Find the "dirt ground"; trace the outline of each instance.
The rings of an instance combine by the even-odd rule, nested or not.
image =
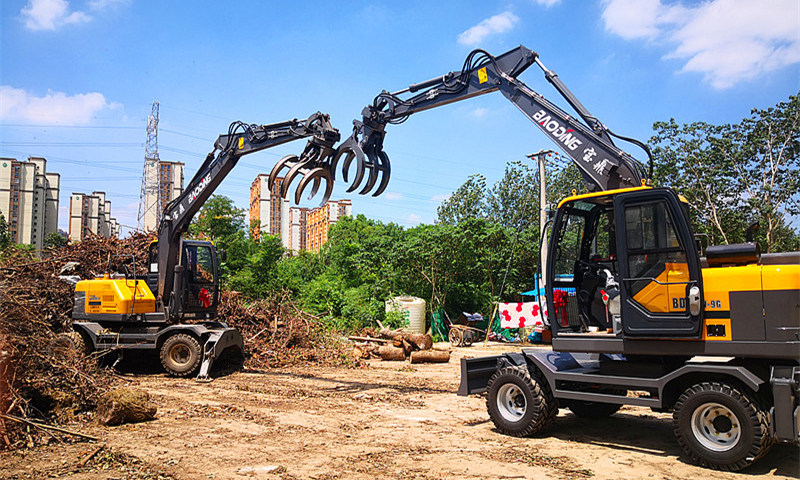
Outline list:
[[[669,479],[800,478],[800,448],[784,445],[775,446],[768,456],[746,470],[735,474],[711,471],[688,464],[672,434],[671,416],[636,407],[626,407],[609,419],[585,421],[562,409],[555,425],[546,434],[532,438],[513,438],[496,433],[486,411],[484,397],[456,397],[460,374],[460,357],[493,354],[516,347],[493,345],[455,349],[448,364],[412,365],[406,362],[372,362],[359,369],[301,367],[272,371],[241,371],[219,377],[209,384],[159,375],[132,376],[130,383],[149,392],[159,407],[156,421],[117,427],[75,424],[66,426],[100,438],[100,443],[53,443],[33,449],[0,454],[0,479],[54,478],[83,479],[354,479]]]

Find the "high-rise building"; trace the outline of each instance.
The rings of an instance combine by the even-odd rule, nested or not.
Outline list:
[[[90,235],[97,235],[105,237],[117,237],[119,233],[119,225],[116,219],[111,216],[111,202],[105,198],[105,192],[94,191],[91,195],[73,192],[70,198],[69,240],[74,241],[79,241]]]
[[[283,247],[295,252],[303,250],[318,251],[328,238],[328,229],[343,216],[352,214],[352,205],[350,200],[329,201],[320,208],[290,207],[289,199],[280,198],[279,191],[284,178],[278,176],[271,192],[268,186],[269,174],[260,174],[252,182],[250,192],[250,207],[251,237],[257,240],[262,233],[280,236]]]
[[[11,241],[15,243],[30,244],[42,250],[45,238],[49,233],[58,231],[58,212],[60,177],[58,173],[46,172],[46,159],[42,157],[29,157],[27,161],[18,161],[13,158],[0,158],[0,211],[5,217],[8,224]]]
[[[253,180],[250,191],[250,207],[251,237],[257,240],[262,232],[273,235],[279,235],[285,248],[291,248],[290,239],[289,200],[279,197],[279,190],[283,180],[282,176],[277,178],[271,192],[268,186],[269,175],[261,174]]]
[[[336,223],[343,216],[352,216],[352,205],[349,199],[334,201],[329,201],[324,205],[317,208],[309,209],[306,214],[305,241],[305,250],[316,252],[328,241],[328,233],[330,226]]]
[[[306,238],[307,216],[309,208],[299,207],[293,207],[289,209],[290,225],[290,234],[289,247],[294,253],[302,250],[306,250]]]
[[[144,195],[144,205],[151,206],[144,214],[144,227],[145,231],[152,231],[157,229],[161,213],[154,206],[159,204],[162,210],[166,207],[168,203],[177,197],[183,192],[184,178],[184,163],[159,160],[157,164],[158,194],[160,203],[153,198],[156,193],[148,191]]]

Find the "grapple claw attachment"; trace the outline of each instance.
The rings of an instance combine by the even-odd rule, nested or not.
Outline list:
[[[339,160],[343,155],[345,158],[342,167],[342,177],[347,183],[351,164],[354,159],[357,161],[354,179],[347,191],[349,193],[357,189],[362,180],[365,168],[365,155],[360,145],[355,133],[338,147],[333,159],[331,166],[331,176],[335,179],[335,173]]]
[[[309,118],[306,123],[306,128],[314,131],[313,137],[308,141],[304,150],[300,156],[292,155],[287,156],[278,161],[271,171],[268,182],[269,189],[274,192],[274,187],[284,169],[288,169],[280,184],[278,193],[281,197],[286,198],[293,183],[299,177],[300,182],[294,196],[295,203],[300,203],[303,192],[310,182],[312,187],[309,199],[315,196],[323,180],[326,182],[325,194],[322,201],[322,205],[327,202],[332,192],[333,184],[331,173],[331,162],[335,151],[333,146],[340,138],[338,130],[331,126],[327,116],[317,115]]]
[[[298,157],[295,155],[288,155],[281,158],[275,165],[271,171],[268,180],[268,186],[271,192],[273,189],[273,187],[281,171],[285,168],[289,168],[293,165],[298,161]]]
[[[338,147],[331,166],[333,176],[340,159],[344,156],[344,161],[342,165],[342,176],[347,182],[352,161],[356,160],[355,175],[347,192],[352,192],[358,189],[363,179],[365,172],[369,172],[365,185],[358,193],[363,195],[369,193],[375,186],[379,178],[381,178],[379,189],[373,196],[380,195],[386,187],[390,172],[388,157],[382,150],[382,145],[385,132],[383,123],[369,121],[365,116],[364,122],[354,121],[354,130],[352,135]]]
[[[379,167],[383,173],[380,183],[377,190],[371,195],[374,197],[376,197],[382,194],[387,186],[390,177],[391,169],[390,162],[388,156],[384,151],[379,151],[379,157],[382,161],[380,167]]]
[[[302,197],[302,193],[308,185],[309,182],[313,182],[312,186],[312,190],[308,198],[309,199],[313,198],[316,194],[323,179],[325,182],[325,193],[320,204],[324,205],[329,199],[333,189],[333,182],[327,168],[323,167],[316,167],[305,174],[298,187],[295,193],[295,203],[299,203]]]

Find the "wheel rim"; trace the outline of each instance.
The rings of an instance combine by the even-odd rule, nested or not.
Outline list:
[[[500,387],[497,396],[497,404],[498,410],[503,418],[511,422],[519,421],[525,414],[527,405],[525,397],[522,391],[517,385],[508,383]]]
[[[735,414],[727,407],[718,403],[705,403],[693,411],[691,422],[692,432],[695,437],[704,447],[716,452],[722,452],[727,451],[735,447],[741,437],[741,424]]]
[[[185,345],[180,344],[173,346],[170,350],[170,359],[177,364],[183,365],[188,364],[190,360],[192,355],[190,349]]]

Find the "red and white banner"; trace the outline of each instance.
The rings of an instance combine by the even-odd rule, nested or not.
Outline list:
[[[499,312],[501,319],[501,328],[512,328],[533,327],[535,331],[541,332],[547,320],[547,314],[546,307],[543,302],[544,311],[541,310],[538,302],[527,302],[523,303],[499,303]]]

